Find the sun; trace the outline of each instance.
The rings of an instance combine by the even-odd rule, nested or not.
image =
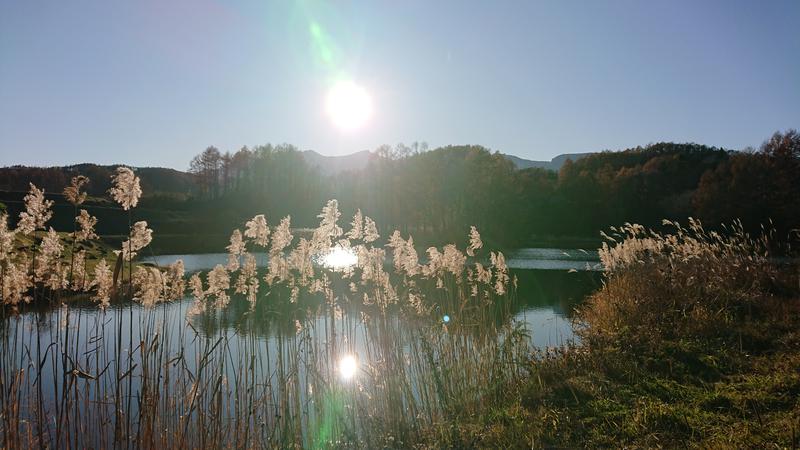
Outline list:
[[[353,131],[363,127],[372,115],[373,109],[372,100],[368,93],[364,88],[349,80],[336,82],[328,93],[326,101],[326,110],[334,125],[342,131]]]

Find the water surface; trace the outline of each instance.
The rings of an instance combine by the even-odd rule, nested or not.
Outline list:
[[[106,424],[96,431],[88,430],[71,444],[78,447],[103,447],[119,437],[110,423],[121,421],[140,424],[140,413],[157,414],[163,428],[188,430],[190,437],[202,429],[197,410],[210,414],[225,414],[225,420],[235,420],[233,411],[243,395],[247,403],[260,405],[257,415],[264,425],[254,428],[263,441],[279,447],[300,437],[309,446],[325,409],[318,406],[333,391],[349,392],[345,401],[362,412],[376,407],[372,414],[391,414],[392,408],[377,400],[402,396],[401,403],[414,410],[423,410],[432,417],[442,414],[446,405],[429,401],[436,394],[435,383],[444,383],[444,389],[454,389],[465,399],[485,388],[470,373],[488,373],[485,365],[498,364],[494,359],[508,351],[506,343],[524,339],[523,348],[507,361],[523,361],[529,349],[561,346],[576,340],[571,324],[574,307],[600,285],[594,254],[561,249],[520,249],[506,254],[511,276],[516,279],[517,288],[511,296],[466,311],[434,303],[431,315],[420,317],[363,305],[348,298],[347,289],[339,290],[332,309],[319,297],[302,298],[297,304],[273,303],[278,287],[254,309],[242,298],[235,298],[227,308],[186,317],[194,300],[189,298],[145,308],[137,303],[116,304],[103,311],[93,304],[77,302],[64,307],[30,307],[0,318],[0,375],[6,384],[41,360],[37,374],[23,380],[23,423],[31,422],[39,399],[49,413],[56,411],[67,385],[87,395],[85,408],[75,407],[75,415],[81,422]],[[149,260],[162,266],[182,258],[188,272],[206,270],[227,261],[227,254],[162,255]],[[148,383],[155,383],[178,397],[155,396],[156,410],[140,411],[139,397],[148,397]],[[189,394],[200,385],[212,386],[223,381],[224,397],[215,396],[213,390],[202,393],[196,404]],[[343,358],[353,358],[357,365],[345,378],[339,368]],[[430,291],[429,300],[448,296],[439,291]],[[511,377],[518,366],[511,364],[502,373]],[[189,428],[180,420],[192,418]],[[450,374],[444,381],[437,378],[442,373]],[[352,425],[358,430],[370,425]]]
[[[572,270],[585,271],[597,271],[601,268],[596,250],[584,250],[553,248],[521,248],[508,251],[505,255],[508,266],[513,269],[547,270],[566,271]],[[145,261],[164,266],[172,263],[179,259],[183,260],[186,270],[190,272],[212,269],[217,264],[225,265],[228,257],[227,253],[202,253],[200,254],[168,254],[144,257]],[[267,257],[263,254],[256,254],[259,264],[264,265]],[[418,249],[421,264],[425,262],[424,249]]]

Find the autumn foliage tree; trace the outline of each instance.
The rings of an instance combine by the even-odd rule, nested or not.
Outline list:
[[[771,219],[778,232],[784,233],[800,225],[800,134],[793,129],[783,133],[777,132],[756,151],[742,152],[734,154],[727,160],[705,173],[701,179],[693,200],[698,216],[710,224],[728,222],[734,219],[741,219],[746,227],[753,230]]]

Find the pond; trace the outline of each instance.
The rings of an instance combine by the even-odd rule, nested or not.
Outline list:
[[[580,271],[601,271],[597,250],[550,248],[522,248],[514,249],[506,253],[506,262],[511,269],[548,270],[568,271],[572,269]],[[145,261],[164,266],[169,264],[179,259],[183,260],[186,270],[190,272],[212,269],[217,264],[226,264],[228,253],[202,253],[200,254],[169,254],[144,257]],[[259,264],[263,263],[265,255],[261,254],[256,256]],[[417,249],[420,254],[424,253],[423,249]]]
[[[569,318],[574,305],[599,286],[599,274],[595,273],[601,270],[597,252],[578,249],[544,248],[522,248],[509,251],[506,262],[519,279],[518,298],[514,319],[525,324],[531,335],[531,344],[539,348],[559,346],[574,338]],[[145,257],[145,261],[164,266],[172,263],[179,259],[183,260],[187,272],[204,271],[212,269],[217,264],[226,265],[228,253],[203,253],[201,254],[170,254]],[[266,255],[257,253],[256,258],[261,263],[266,260]]]
[[[254,309],[242,298],[233,300],[227,308],[186,316],[195,301],[189,298],[145,308],[137,303],[118,304],[103,311],[92,304],[78,302],[61,308],[32,308],[2,319],[0,379],[15,388],[0,401],[21,401],[20,433],[64,437],[61,446],[104,447],[149,439],[155,444],[176,441],[178,446],[218,446],[259,442],[280,448],[297,443],[305,447],[358,441],[370,448],[384,444],[377,436],[391,435],[400,442],[418,425],[479,404],[488,386],[524,375],[524,360],[532,350],[563,346],[575,340],[570,321],[574,306],[600,284],[596,255],[574,250],[522,249],[508,253],[508,264],[518,286],[513,294],[501,300],[469,306],[449,293],[430,293],[431,301],[424,317],[410,316],[397,309],[380,309],[350,297],[343,285],[336,297],[303,296],[295,303],[272,305],[262,301]],[[227,254],[162,255],[150,260],[162,266],[182,257],[188,272],[204,270],[226,262]],[[35,429],[25,423],[48,423],[34,417],[40,409],[55,415],[53,429]],[[274,288],[268,295],[278,298],[285,294]],[[38,370],[11,370],[39,365]],[[87,428],[86,423],[106,424]]]

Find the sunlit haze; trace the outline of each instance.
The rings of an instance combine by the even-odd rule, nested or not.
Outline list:
[[[800,82],[800,0],[520,0],[486,1],[242,0],[0,1],[0,387],[0,449],[35,448],[464,448],[799,448],[800,424]]]
[[[799,1],[543,2],[412,2],[230,1],[195,0],[118,2],[84,0],[76,2],[0,2],[0,164],[122,163],[187,169],[190,158],[212,144],[224,152],[266,143],[288,143],[329,155],[341,155],[401,142],[423,141],[434,147],[451,144],[476,144],[524,158],[546,160],[563,153],[618,149],[660,141],[694,142],[737,149],[758,145],[771,133],[800,123],[800,64]]]

